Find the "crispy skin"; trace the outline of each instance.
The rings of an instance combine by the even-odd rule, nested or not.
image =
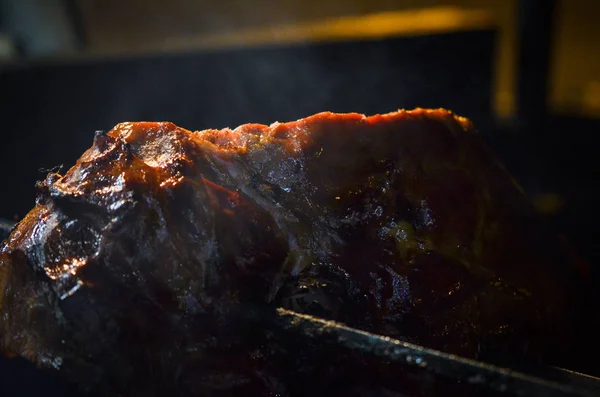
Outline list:
[[[544,231],[522,193],[482,143],[469,121],[446,111],[418,109],[368,117],[357,114],[321,113],[295,122],[191,132],[169,123],[122,123],[106,134],[96,134],[93,145],[64,176],[52,173],[40,184],[37,205],[20,223],[2,248],[0,259],[0,350],[25,357],[44,367],[56,368],[83,390],[115,395],[174,395],[236,386],[262,379],[261,394],[276,389],[250,347],[239,346],[239,339],[227,324],[243,304],[283,306],[473,358],[495,361],[545,360],[548,345],[559,352],[568,336],[568,301],[562,255],[553,238]]]

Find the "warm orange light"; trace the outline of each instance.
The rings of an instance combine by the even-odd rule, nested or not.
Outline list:
[[[290,25],[281,25],[258,29],[242,30],[222,34],[206,35],[194,40],[189,39],[162,44],[171,49],[187,47],[200,48],[210,48],[232,46],[242,46],[281,43],[288,44],[302,42],[312,42],[382,38],[398,36],[428,34],[490,27],[493,23],[489,13],[482,10],[469,10],[456,7],[435,7],[430,8],[402,11],[384,12],[355,17],[343,17]]]

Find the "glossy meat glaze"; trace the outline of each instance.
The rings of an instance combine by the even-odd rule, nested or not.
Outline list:
[[[18,225],[0,251],[0,348],[4,353],[24,356],[44,367],[57,369],[83,389],[114,395],[163,395],[210,389],[207,385],[236,383],[223,375],[210,375],[211,382],[200,379],[213,368],[240,368],[250,379],[257,370],[247,353],[222,354],[219,364],[207,364],[208,356],[227,351],[237,337],[228,336],[229,318],[246,304],[282,306],[476,359],[513,363],[519,360],[552,360],[546,353],[550,345],[555,352],[567,347],[569,325],[567,280],[571,272],[555,239],[544,230],[522,193],[478,137],[469,121],[446,111],[417,109],[367,117],[359,114],[322,113],[294,122],[192,132],[166,122],[122,123],[107,133],[96,133],[93,145],[64,176],[52,173],[40,184],[36,206]]]

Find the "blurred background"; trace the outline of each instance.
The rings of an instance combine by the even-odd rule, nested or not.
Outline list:
[[[75,0],[0,0],[0,164],[3,182],[0,192],[0,218],[17,221],[34,205],[36,180],[43,179],[48,170],[64,164],[66,170],[91,144],[95,130],[107,130],[121,121],[168,120],[188,129],[233,127],[248,122],[270,123],[297,119],[320,111],[382,113],[402,108],[445,107],[473,120],[483,136],[524,189],[544,219],[568,240],[583,262],[598,264],[596,241],[600,213],[595,206],[600,196],[596,138],[600,131],[600,2],[591,0]],[[591,281],[600,274],[598,266],[591,266]],[[30,385],[47,391],[44,382]],[[6,379],[26,375],[10,372]]]
[[[0,0],[0,162],[3,172],[0,218],[19,219],[34,205],[34,184],[50,168],[63,164],[68,168],[91,143],[94,131],[128,120],[169,120],[189,129],[220,128],[248,122],[268,123],[296,119],[320,111],[379,113],[411,107],[445,107],[474,120],[479,130],[528,193],[539,212],[570,241],[585,260],[598,261],[595,239],[599,216],[594,204],[598,198],[596,148],[592,140],[600,131],[600,24],[600,2],[579,0],[231,0]]]

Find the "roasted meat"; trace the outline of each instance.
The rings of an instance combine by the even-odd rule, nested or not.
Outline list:
[[[214,395],[242,390],[263,394],[296,395],[300,389],[288,387],[293,378],[270,366],[268,357],[277,349],[264,341],[254,344],[244,336],[253,333],[268,335],[268,331],[243,329],[238,320],[245,308],[282,306],[475,359],[514,365],[520,362],[551,362],[568,345],[571,270],[553,236],[541,225],[522,192],[490,153],[468,120],[443,110],[413,110],[366,117],[359,114],[322,113],[294,122],[192,132],[166,122],[122,123],[107,133],[97,132],[92,146],[63,177],[53,172],[40,184],[36,205],[19,224],[2,247],[0,259],[0,350],[6,354],[23,356],[43,367],[56,369],[83,391],[107,395]]]

